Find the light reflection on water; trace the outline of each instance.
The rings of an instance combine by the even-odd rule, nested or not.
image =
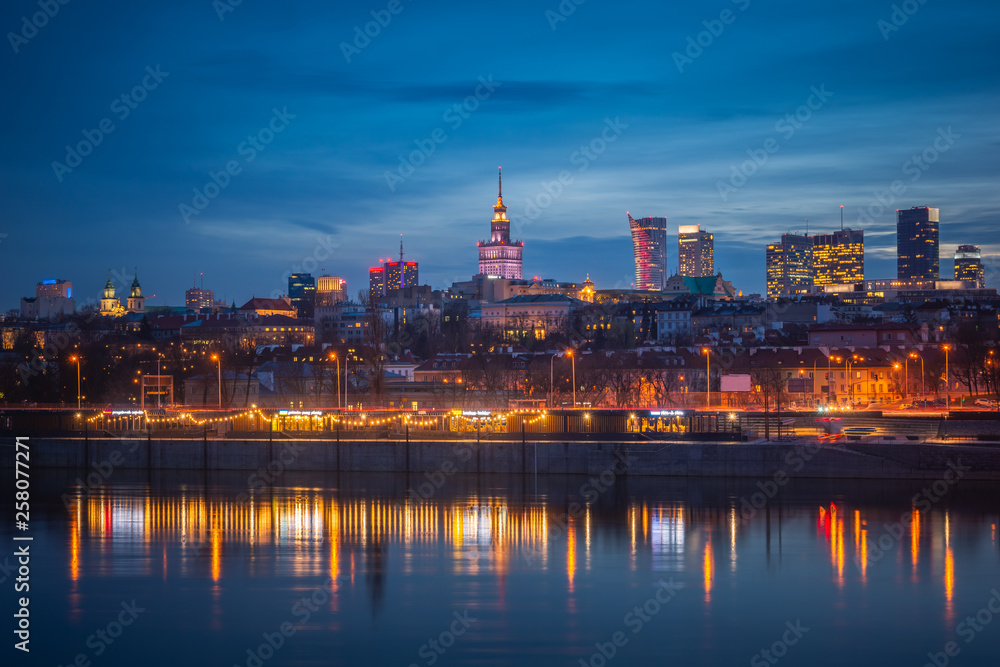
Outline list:
[[[540,495],[524,493],[519,478],[458,479],[429,500],[414,502],[404,492],[408,481],[389,475],[357,488],[328,483],[280,486],[238,502],[239,486],[185,486],[172,493],[137,484],[110,486],[90,496],[74,494],[47,519],[53,538],[35,544],[55,575],[45,587],[54,600],[45,623],[77,642],[53,655],[56,665],[84,648],[85,629],[106,623],[107,611],[123,600],[143,598],[156,615],[156,624],[138,625],[116,650],[123,661],[129,649],[144,655],[161,641],[152,630],[182,629],[187,643],[168,652],[210,653],[222,664],[245,664],[246,648],[284,621],[297,621],[293,601],[320,588],[324,602],[269,664],[356,663],[428,664],[417,652],[425,640],[446,630],[452,613],[470,609],[479,620],[452,648],[454,664],[578,664],[622,626],[623,613],[649,598],[656,581],[671,579],[686,586],[646,631],[621,649],[632,665],[668,653],[686,664],[741,664],[780,636],[783,622],[800,618],[813,629],[797,650],[799,664],[837,664],[867,647],[872,664],[897,641],[912,649],[915,662],[953,637],[956,621],[984,606],[999,579],[996,495],[989,486],[921,512],[910,504],[910,485],[853,482],[845,489],[835,483],[793,485],[754,516],[744,516],[740,500],[754,492],[748,482],[626,480],[592,504],[582,504],[577,478],[539,478]],[[967,650],[996,650],[1000,629]],[[170,664],[153,655],[145,664]]]

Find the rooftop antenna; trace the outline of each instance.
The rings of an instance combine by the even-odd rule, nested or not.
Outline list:
[[[402,267],[403,263],[404,254],[403,249],[403,234],[400,234],[400,264]]]
[[[806,223],[805,231],[805,235],[808,236],[808,218],[805,218],[805,225]]]
[[[841,219],[841,231],[844,231],[844,216],[843,218],[844,212],[843,214],[844,205],[840,205]]]
[[[498,166],[498,196],[502,198],[502,166]]]

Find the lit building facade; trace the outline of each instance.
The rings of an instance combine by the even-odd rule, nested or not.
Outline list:
[[[784,233],[779,244],[768,244],[766,254],[767,288],[767,297],[772,298],[808,294],[813,285],[813,241],[811,237]]]
[[[479,268],[479,275],[496,276],[507,279],[522,280],[522,262],[523,242],[510,240],[510,221],[506,214],[507,208],[502,201],[502,173],[499,178],[498,198],[491,223],[491,236],[489,241],[482,241],[478,242]]]
[[[315,303],[317,307],[322,306],[327,306],[342,302],[347,300],[346,289],[346,282],[343,278],[332,276],[319,276],[318,281]]]
[[[419,267],[417,262],[406,262],[400,261],[396,262],[382,261],[381,266],[369,268],[369,289],[377,296],[385,296],[389,290],[418,286]]]
[[[636,220],[627,212],[633,245],[635,268],[635,290],[661,291],[667,278],[667,234],[665,217],[647,217]]]
[[[312,275],[308,273],[298,273],[289,275],[288,282],[288,294],[291,302],[297,313],[299,318],[313,318],[315,304],[316,282]]]
[[[714,260],[714,235],[700,230],[700,225],[685,225],[679,226],[678,247],[679,261],[678,259],[679,274],[683,277],[703,277],[715,275]]]
[[[957,250],[954,256],[954,276],[955,280],[966,281],[974,281],[977,287],[981,288],[985,287],[985,280],[984,267],[982,262],[980,246],[972,245],[960,245]]]
[[[910,209],[897,211],[897,279],[905,282],[937,281],[939,277],[939,208],[915,207]]]
[[[71,281],[60,279],[46,279],[36,284],[35,297],[24,297],[21,301],[21,316],[26,319],[53,319],[61,316],[75,313],[75,302],[72,297],[73,288]]]
[[[185,290],[185,305],[187,309],[198,310],[202,308],[212,308],[215,304],[214,291],[195,287]]]
[[[107,281],[103,291],[103,295],[100,302],[100,308],[99,312],[102,316],[115,317],[124,314],[124,309],[121,304],[119,298],[117,297],[115,288],[112,282],[110,268]]]
[[[830,234],[813,236],[812,257],[814,284],[818,286],[849,284],[856,284],[864,282],[864,230],[843,229]]]

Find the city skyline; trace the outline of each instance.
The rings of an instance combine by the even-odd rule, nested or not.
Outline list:
[[[182,3],[162,21],[152,8],[123,6],[119,25],[82,14],[75,22],[54,20],[14,53],[2,76],[10,90],[28,90],[34,77],[57,83],[6,104],[7,133],[3,153],[1,251],[14,277],[0,288],[0,300],[10,309],[44,277],[73,279],[79,300],[99,297],[107,267],[141,266],[151,305],[183,304],[184,277],[204,270],[220,300],[281,291],[290,272],[342,275],[355,292],[375,258],[394,254],[395,234],[406,233],[410,255],[422,260],[425,283],[442,287],[477,272],[468,244],[482,235],[484,193],[498,163],[508,167],[512,232],[528,244],[524,274],[580,281],[587,271],[598,285],[628,284],[633,271],[628,230],[618,223],[621,210],[653,211],[677,224],[699,224],[716,234],[716,263],[747,293],[764,293],[761,239],[803,229],[805,217],[818,229],[836,229],[842,203],[848,226],[865,229],[868,275],[893,276],[895,209],[924,204],[947,211],[940,250],[949,259],[960,244],[980,244],[988,270],[1000,247],[996,235],[995,167],[989,155],[997,133],[989,115],[998,56],[986,48],[997,7],[977,7],[984,20],[968,25],[965,4],[925,5],[895,33],[878,29],[892,10],[859,3],[797,8],[752,6],[692,63],[674,64],[713,13],[705,7],[646,7],[650,22],[624,24],[615,9],[589,5],[553,25],[538,5],[514,2],[499,17],[480,7],[425,8],[410,4],[378,38],[348,62],[340,48],[370,16],[359,8],[317,6],[298,13],[243,4],[222,20],[202,3]],[[451,10],[470,24],[487,23],[529,39],[533,53],[501,53],[471,35],[449,33],[469,58],[439,68],[405,61],[416,36],[440,32],[438,12]],[[186,223],[179,210],[235,156],[242,173]],[[107,115],[116,128],[60,181],[52,167]],[[249,164],[238,152],[246,137],[276,123],[275,111],[294,115]],[[781,148],[751,175],[733,174],[773,136]],[[400,166],[439,128],[447,137],[421,165]],[[788,30],[779,46],[761,46],[758,35],[779,16]],[[782,120],[810,101],[821,108],[797,128]],[[617,48],[656,26],[659,47]],[[11,4],[0,17],[13,32],[26,9]],[[111,103],[147,81],[135,109]],[[904,44],[934,38],[935,53],[916,53]],[[603,135],[614,138],[598,156],[586,146]],[[304,50],[321,33],[328,47],[317,55]],[[761,62],[740,60],[747,49],[763,49]],[[30,230],[50,230],[42,252]],[[127,25],[137,39],[120,40],[120,25]],[[61,104],[68,80],[67,85],[77,104]],[[66,61],[56,43],[80,56]],[[105,44],[106,53],[87,48],[92,40]],[[831,94],[819,104],[811,88]],[[193,32],[191,44],[171,36]],[[388,186],[386,172],[404,180]],[[575,45],[592,41],[591,54]],[[315,268],[302,262],[323,255]],[[205,101],[192,112],[190,99]]]

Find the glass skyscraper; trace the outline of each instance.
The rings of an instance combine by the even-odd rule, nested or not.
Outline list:
[[[939,280],[939,208],[915,207],[910,209],[897,211],[897,279],[908,283],[921,282],[931,282]]]
[[[627,212],[632,237],[635,267],[635,289],[641,290],[661,291],[667,279],[667,233],[665,217],[647,217],[636,220]]]
[[[714,235],[700,230],[700,225],[679,226],[678,245],[679,260],[678,265],[680,275],[686,277],[703,277],[715,275],[714,260]]]
[[[984,267],[982,263],[980,246],[972,245],[960,245],[957,250],[954,256],[954,276],[956,280],[969,281],[975,281],[977,287],[981,288],[985,287],[984,273]]]
[[[293,307],[296,309],[299,318],[312,318],[314,314],[316,283],[315,279],[310,273],[300,273],[290,275],[288,279],[288,294]]]
[[[864,283],[864,230],[843,229],[830,234],[813,236],[813,269],[815,286]]]
[[[783,234],[780,243],[768,245],[766,253],[767,289],[767,298],[808,294],[813,284],[813,239],[808,236]]]

